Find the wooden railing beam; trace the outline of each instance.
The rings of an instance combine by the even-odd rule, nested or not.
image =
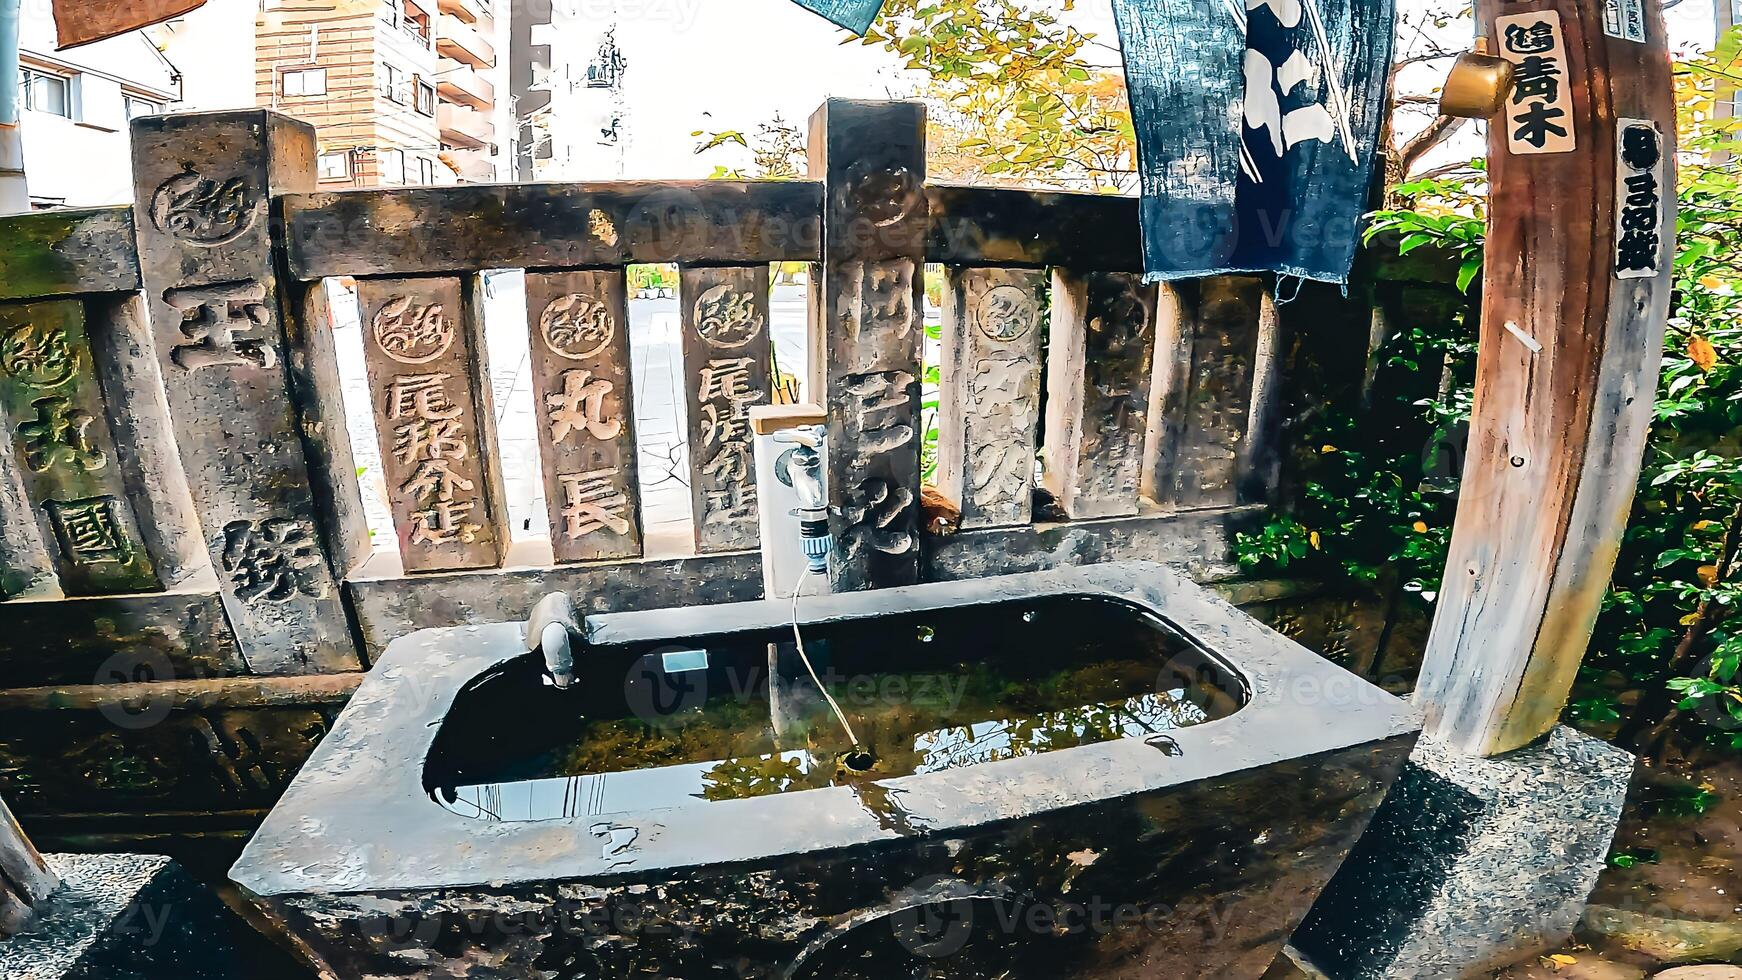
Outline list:
[[[475,185],[285,195],[281,203],[291,275],[304,280],[333,276],[384,277],[467,273],[498,268],[552,269],[620,266],[633,263],[744,263],[816,260],[820,253],[822,187],[808,181],[625,181],[608,183]]]

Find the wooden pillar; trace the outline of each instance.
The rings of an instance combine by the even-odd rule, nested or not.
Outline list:
[[[0,940],[15,933],[30,920],[33,910],[59,887],[59,880],[26,837],[4,801],[0,799]]]
[[[290,352],[289,371],[293,394],[303,417],[303,435],[315,484],[331,489],[329,505],[321,509],[329,557],[335,576],[342,581],[371,557],[374,547],[363,506],[360,483],[346,417],[326,281],[316,280],[290,285],[292,315],[286,320]]]
[[[1145,449],[1142,493],[1167,509],[1190,510],[1234,505],[1243,499],[1242,485],[1250,464],[1255,383],[1260,377],[1260,342],[1266,305],[1264,281],[1254,277],[1224,276],[1166,284],[1161,289],[1151,407],[1152,435]]]
[[[845,591],[908,584],[919,579],[918,498],[920,487],[923,267],[929,208],[925,194],[925,112],[922,103],[829,99],[810,119],[810,175],[825,182],[818,359],[829,417],[829,494],[837,545],[830,572],[834,589]]]
[[[769,266],[687,267],[680,270],[681,325],[695,541],[698,553],[757,549],[760,538],[757,488],[749,425],[749,408],[771,402],[772,343],[769,331]]]
[[[147,546],[110,423],[111,412],[98,379],[84,304],[76,298],[0,306],[0,429],[8,436],[4,450],[12,454],[65,595],[84,596],[160,591],[162,587],[153,550]]]
[[[960,507],[962,529],[1028,524],[1031,520],[1040,393],[1041,294],[1047,283],[1045,272],[1019,269],[951,267],[945,292],[940,390],[937,483],[940,493]]]
[[[1670,69],[1659,3],[1623,4],[1611,34],[1605,31],[1605,4],[1596,0],[1540,0],[1527,8],[1483,0],[1479,20],[1494,49],[1519,67],[1504,108],[1489,130],[1490,195],[1483,309],[1470,449],[1445,578],[1416,696],[1427,712],[1428,732],[1458,751],[1496,755],[1533,742],[1557,723],[1607,588],[1635,489],[1652,412],[1671,289],[1675,203],[1675,126]]]
[[[0,452],[0,601],[18,598],[58,598],[61,594],[54,568],[54,561],[41,537],[34,510],[26,493],[20,468],[9,452]]]
[[[136,230],[140,263],[169,410],[201,531],[240,650],[253,671],[273,675],[360,669],[326,538],[331,502],[342,489],[320,482],[303,438],[304,419],[293,399],[271,211],[273,194],[315,187],[313,128],[271,112],[252,111],[149,117],[133,121]]]
[[[531,336],[531,365],[552,541],[558,562],[632,558],[643,554],[643,528],[633,407],[626,274],[620,269],[526,274],[526,298]]]
[[[498,450],[487,434],[489,380],[482,331],[471,329],[482,321],[469,307],[460,278],[359,279],[357,291],[379,448],[402,561],[407,572],[500,568],[510,539],[504,494],[500,480],[492,480],[488,464]]]
[[[1156,286],[1143,284],[1139,274],[1118,272],[1071,272],[1063,269],[1054,271],[1050,343],[1048,353],[1044,484],[1072,520],[1136,515],[1147,435],[1155,339]]]

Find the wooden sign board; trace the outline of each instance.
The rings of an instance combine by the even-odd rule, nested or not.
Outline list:
[[[203,6],[206,0],[53,0],[53,11],[57,30],[59,51],[113,37],[174,18]]]
[[[1502,56],[1514,65],[1513,81],[1503,111],[1508,151],[1514,154],[1566,153],[1577,147],[1571,92],[1573,79],[1568,76],[1567,48],[1561,17],[1556,10],[1543,10],[1495,18]]]

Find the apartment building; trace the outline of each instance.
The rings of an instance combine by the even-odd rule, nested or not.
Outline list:
[[[623,83],[628,64],[616,41],[614,21],[590,16],[582,0],[520,0],[511,32],[511,80],[515,110],[514,162],[518,179],[556,181],[599,180],[623,177],[628,130]]]
[[[27,187],[33,207],[85,207],[128,203],[132,197],[128,122],[134,116],[161,112],[179,97],[179,76],[177,70],[146,37],[136,33],[57,53],[54,26],[47,4],[23,4],[20,13],[20,117]]]
[[[508,180],[509,149],[499,141],[509,107],[498,103],[498,92],[507,94],[506,69],[495,53],[504,29],[497,8],[506,14],[510,3],[493,0],[264,0],[255,31],[255,103],[306,120],[316,127],[320,148],[319,171],[322,188]]]

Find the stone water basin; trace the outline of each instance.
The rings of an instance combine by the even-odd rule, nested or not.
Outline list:
[[[1406,705],[1276,634],[1167,568],[1132,562],[808,599],[797,608],[806,648],[869,758],[860,757],[791,648],[791,602],[759,602],[589,616],[572,689],[554,688],[515,624],[424,631],[393,643],[246,850],[231,876],[288,925],[318,960],[339,976],[612,977],[1259,977],[1347,852],[1413,746],[1418,723]]]

